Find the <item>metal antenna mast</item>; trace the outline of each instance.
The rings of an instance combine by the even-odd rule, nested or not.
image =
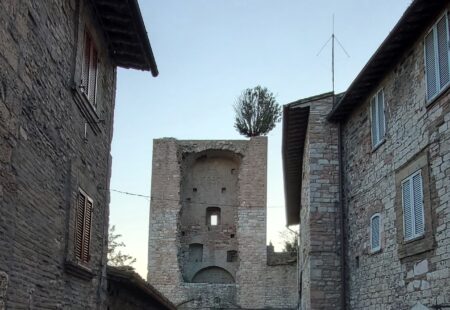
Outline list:
[[[335,35],[335,29],[334,25],[335,23],[334,18],[334,14],[333,13],[332,20],[332,34],[331,36],[322,47],[317,54],[318,57],[320,54],[330,41],[331,39],[332,45],[332,88],[333,94],[335,91],[335,40],[341,48],[347,56],[347,57],[351,57],[350,56],[345,49],[338,39]]]

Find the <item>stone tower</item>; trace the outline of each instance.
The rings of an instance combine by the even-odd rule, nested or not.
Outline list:
[[[181,308],[197,309],[221,308],[226,309],[243,308],[262,309],[277,303],[293,302],[288,298],[278,301],[267,293],[269,287],[273,287],[275,277],[267,271],[274,269],[267,265],[266,231],[267,137],[257,137],[249,140],[180,141],[171,138],[154,140],[153,151],[152,192],[150,215],[148,274],[148,281]],[[287,281],[291,286],[283,292],[285,296],[296,296],[291,284],[295,282],[295,264],[291,272],[287,272],[285,279],[280,279],[276,286],[285,288]],[[271,272],[280,275],[280,270]]]

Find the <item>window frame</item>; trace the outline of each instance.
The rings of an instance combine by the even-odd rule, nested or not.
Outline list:
[[[375,253],[381,251],[381,236],[382,218],[380,213],[376,213],[372,215],[370,219],[370,251],[371,253]],[[377,217],[379,218],[378,225],[378,245],[377,247],[373,247],[373,219]]]
[[[432,102],[450,86],[450,32],[449,25],[450,27],[448,11],[446,11],[441,15],[439,16],[433,24],[425,35],[423,39],[423,47],[425,75],[425,97],[428,104]],[[449,80],[445,85],[441,86],[440,84],[441,72],[439,62],[439,56],[437,30],[437,26],[443,17],[446,22],[447,45],[447,56],[449,72]],[[435,74],[436,92],[433,96],[429,97],[428,88],[428,77],[427,54],[427,48],[426,39],[431,32],[433,36],[434,60]]]
[[[420,238],[424,236],[426,231],[425,212],[424,191],[422,170],[421,168],[410,175],[401,182],[402,207],[403,213],[403,233],[404,241],[407,242]],[[420,175],[421,185],[422,209],[422,218],[421,218],[423,226],[423,230],[420,234],[416,232],[416,215],[415,211],[416,203],[414,197],[413,178],[418,175]],[[403,187],[406,182],[411,182],[410,189],[409,198],[412,203],[411,210],[412,235],[408,238],[406,235],[406,220],[405,211],[404,196]]]
[[[221,224],[221,208],[217,207],[207,207],[206,210],[206,224],[208,227],[212,227],[215,228],[220,226]],[[216,216],[217,218],[217,223],[216,225],[212,225],[211,218],[212,220],[212,216]]]
[[[89,264],[91,257],[92,229],[94,205],[94,201],[86,192],[79,188],[76,201],[75,221],[74,242],[74,257],[77,262],[83,264]],[[87,227],[86,218],[86,210],[89,201],[91,204],[90,211],[90,215],[88,233],[88,246],[86,249],[85,245],[86,239],[85,241]],[[84,197],[85,200],[83,214],[83,220],[82,218],[83,225],[81,228],[79,227],[80,205],[79,203],[80,197]],[[81,243],[79,252],[77,249],[77,237],[80,232],[81,236]]]
[[[370,108],[371,130],[371,142],[373,150],[377,149],[385,140],[386,133],[386,129],[385,100],[384,90],[385,89],[381,88],[371,97],[370,102]],[[378,100],[380,92],[382,99],[382,112],[380,115],[379,106],[379,102]],[[383,127],[384,131],[382,136],[380,133],[380,116],[382,116]],[[374,136],[374,128],[376,132],[377,141],[375,141]],[[374,117],[374,107],[375,109],[375,120]]]

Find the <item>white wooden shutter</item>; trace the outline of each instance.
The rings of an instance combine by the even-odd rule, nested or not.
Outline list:
[[[371,116],[372,136],[372,145],[374,146],[378,143],[379,139],[378,134],[378,129],[377,110],[376,97],[373,97],[371,101]]]
[[[384,103],[384,94],[383,90],[378,91],[377,99],[377,103],[378,111],[377,109],[378,119],[378,143],[384,137],[385,133],[385,122]]]
[[[371,250],[374,251],[379,250],[380,248],[380,226],[381,226],[380,216],[378,213],[371,218]]]
[[[436,57],[434,39],[434,31],[431,31],[425,38],[425,62],[426,70],[427,92],[427,98],[430,99],[436,95],[438,90],[437,75],[436,61]]]
[[[413,203],[411,200],[411,179],[407,178],[402,184],[402,196],[403,206],[404,228],[404,236],[405,240],[408,240],[413,238]]]
[[[87,95],[88,95],[89,80],[90,60],[91,41],[88,33],[85,33],[84,48],[83,58],[82,71],[82,80],[81,82],[82,86],[81,90]]]
[[[437,40],[438,63],[439,81],[440,90],[447,85],[449,81],[449,54],[448,37],[447,16],[443,16],[438,22],[436,26]]]
[[[414,229],[415,227],[414,236],[420,236],[424,234],[424,216],[423,195],[422,176],[419,170],[419,172],[412,176],[413,189],[414,209]]]
[[[97,74],[97,65],[98,60],[97,56],[97,52],[94,46],[91,41],[90,65],[89,63],[89,79],[88,94],[88,98],[91,103],[95,107],[96,100]]]

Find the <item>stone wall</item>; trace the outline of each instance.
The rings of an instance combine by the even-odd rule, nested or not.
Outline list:
[[[341,309],[341,285],[342,285],[340,252],[341,240],[340,230],[339,195],[339,185],[338,136],[337,125],[327,122],[325,117],[331,109],[333,102],[333,95],[324,98],[304,103],[310,107],[309,118],[304,150],[300,219],[299,276],[301,309]]]
[[[295,277],[289,276],[283,283],[282,275],[291,276],[294,272],[281,272],[286,267],[278,267],[279,274],[274,271],[268,272],[266,242],[266,185],[267,137],[259,137],[244,141],[180,141],[173,139],[154,140],[152,178],[152,195],[150,213],[148,280],[174,303],[188,309],[202,309],[217,308],[232,309],[239,307],[246,309],[263,309],[267,307],[282,308],[289,304],[295,307],[296,303],[295,289],[292,281]],[[209,254],[204,253],[205,263],[229,270],[234,277],[235,283],[188,283],[181,273],[187,256],[183,254],[183,244],[192,235],[202,239]],[[207,184],[200,181],[197,191],[208,189],[214,192],[220,189],[230,173],[236,173],[238,186],[228,182],[226,188],[227,193],[205,194],[202,201],[194,199],[191,193],[195,177],[186,162],[192,160],[203,160],[203,156],[211,156],[212,168],[217,170],[216,175],[201,174],[210,179]],[[211,206],[225,203],[224,216],[228,226],[208,227],[204,212],[207,205],[190,210],[190,205],[185,202],[190,198],[191,203],[204,204],[206,199],[213,200]],[[225,265],[226,253],[228,249],[235,249],[237,253],[237,262],[230,263],[233,267]],[[203,240],[217,228],[223,231],[213,248],[208,243],[212,240]],[[282,295],[293,299],[275,298],[266,292],[274,288],[267,283],[278,286]],[[225,164],[228,155],[235,159],[232,165]],[[204,227],[204,233],[199,235],[194,231],[198,227]],[[188,242],[201,242],[193,239]]]
[[[343,127],[343,134],[345,189],[345,201],[347,213],[348,241],[347,261],[349,281],[348,301],[350,309],[409,309],[423,305],[429,308],[450,303],[450,182],[450,95],[448,89],[431,103],[426,103],[423,34],[412,49],[405,54],[375,90],[384,89],[386,117],[386,134],[384,143],[376,149],[372,149],[369,98],[354,110]],[[401,181],[405,172],[412,169],[422,169],[425,205],[425,235],[423,239],[407,243],[403,242],[403,227],[401,195]],[[374,253],[369,252],[369,219],[376,212],[381,213],[382,225],[381,251]]]
[[[298,284],[297,257],[297,253],[281,252],[274,252],[273,246],[269,245],[267,248],[267,259],[266,282],[266,306],[269,307],[281,309],[297,309],[298,293]]]
[[[5,0],[0,3],[0,96],[0,294],[0,308],[15,309],[52,308],[86,309],[101,306],[104,301],[105,282],[103,277],[106,258],[109,195],[110,153],[116,72],[110,61],[105,44],[96,24],[89,6],[86,1],[27,1]],[[99,51],[98,104],[96,113],[105,123],[98,125],[88,125],[78,106],[77,93],[72,87],[78,85],[81,69],[82,41],[85,24],[90,24]],[[73,253],[74,213],[79,187],[87,192],[94,202],[91,250],[91,258],[86,268],[77,268]],[[71,264],[73,275],[65,272],[69,260]]]

